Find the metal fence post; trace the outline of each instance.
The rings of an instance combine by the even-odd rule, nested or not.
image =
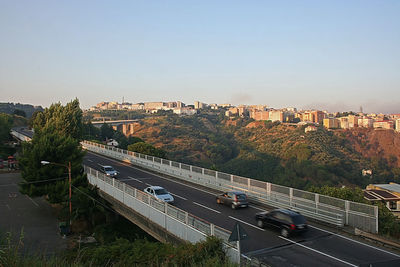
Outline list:
[[[215,234],[215,225],[214,224],[210,224],[210,228],[211,236],[214,236]]]
[[[349,218],[350,202],[348,200],[345,200],[345,223],[347,226],[349,222]]]
[[[319,197],[320,195],[319,194],[315,194],[315,205],[317,215],[319,212]]]
[[[375,230],[377,234],[379,229],[378,225],[379,227],[378,223],[379,219],[378,221],[378,215],[379,211],[378,206],[374,206],[374,212],[376,225]]]
[[[289,206],[292,207],[293,207],[293,188],[289,188]]]

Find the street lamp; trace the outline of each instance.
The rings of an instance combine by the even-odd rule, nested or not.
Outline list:
[[[71,198],[72,194],[71,185],[71,163],[69,160],[68,165],[66,165],[58,163],[51,162],[45,161],[42,160],[41,163],[43,165],[49,165],[49,164],[61,166],[65,167],[68,169],[69,181],[69,216],[69,224],[71,227],[72,211],[72,205]]]

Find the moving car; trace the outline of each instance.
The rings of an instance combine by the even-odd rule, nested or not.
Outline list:
[[[105,165],[107,166],[101,166],[101,172],[105,173],[107,176],[114,177],[115,177],[120,173],[117,171],[111,166]]]
[[[306,221],[304,217],[298,212],[286,209],[276,209],[269,212],[261,212],[256,214],[257,227],[263,228],[268,225],[274,228],[280,229],[281,236],[287,237],[291,235],[296,233],[300,233],[304,232],[308,230],[308,226]]]
[[[216,196],[216,200],[218,204],[221,204],[230,205],[232,209],[235,209],[241,207],[248,207],[248,203],[247,196],[245,193],[238,191],[234,192],[234,191],[230,192],[225,192],[221,194]]]
[[[153,196],[159,200],[165,202],[169,203],[173,203],[174,202],[174,198],[173,197],[167,190],[162,187],[158,186],[152,186],[145,188],[143,191]]]

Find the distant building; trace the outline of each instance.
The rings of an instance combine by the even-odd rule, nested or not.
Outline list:
[[[119,145],[117,141],[113,139],[108,139],[106,142],[107,145],[117,147]]]
[[[197,113],[197,110],[187,107],[183,107],[181,108],[174,108],[173,111],[174,114],[183,115],[193,115]]]
[[[396,131],[400,132],[400,119],[397,119],[395,123],[396,127],[395,125]]]
[[[250,118],[251,118],[257,121],[264,120],[269,120],[269,111],[252,110],[251,112],[250,110]]]
[[[376,128],[387,129],[394,129],[394,125],[393,121],[383,120],[385,121],[375,121],[373,124],[373,128],[378,129]]]
[[[338,119],[336,118],[325,118],[323,121],[323,125],[328,129],[335,129],[340,128],[340,123]]]
[[[305,133],[313,131],[316,131],[317,129],[317,127],[313,125],[310,125],[305,128]]]
[[[375,121],[371,118],[367,117],[363,117],[358,119],[358,126],[360,127],[369,128],[373,127],[373,122]]]
[[[348,118],[346,117],[341,117],[339,118],[338,118],[340,126],[340,128],[345,129],[349,129],[349,125]]]
[[[283,122],[284,120],[284,115],[283,111],[277,110],[270,110],[269,113],[269,120],[274,121],[272,122],[277,121]]]
[[[400,217],[400,185],[395,183],[391,183],[387,184],[372,184],[368,185],[364,191],[364,198],[372,202],[384,202],[386,206],[395,216]]]
[[[198,101],[195,101],[194,104],[194,108],[197,109],[202,109],[206,107],[206,104]]]
[[[349,115],[347,116],[348,120],[349,128],[359,127],[358,126],[358,116],[353,115]]]

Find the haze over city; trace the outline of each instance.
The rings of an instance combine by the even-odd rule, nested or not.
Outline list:
[[[0,44],[0,80],[1,102],[16,102],[47,106],[55,102],[65,103],[77,97],[84,109],[103,101],[133,102],[181,100],[189,105],[198,100],[207,103],[262,104],[277,108],[288,107],[324,109],[331,111],[359,111],[361,105],[365,112],[400,113],[400,78],[398,74],[400,58],[400,1],[377,1],[203,1],[195,3],[184,1],[84,1],[55,2],[51,1],[1,1],[0,6],[0,33],[2,37]]]

